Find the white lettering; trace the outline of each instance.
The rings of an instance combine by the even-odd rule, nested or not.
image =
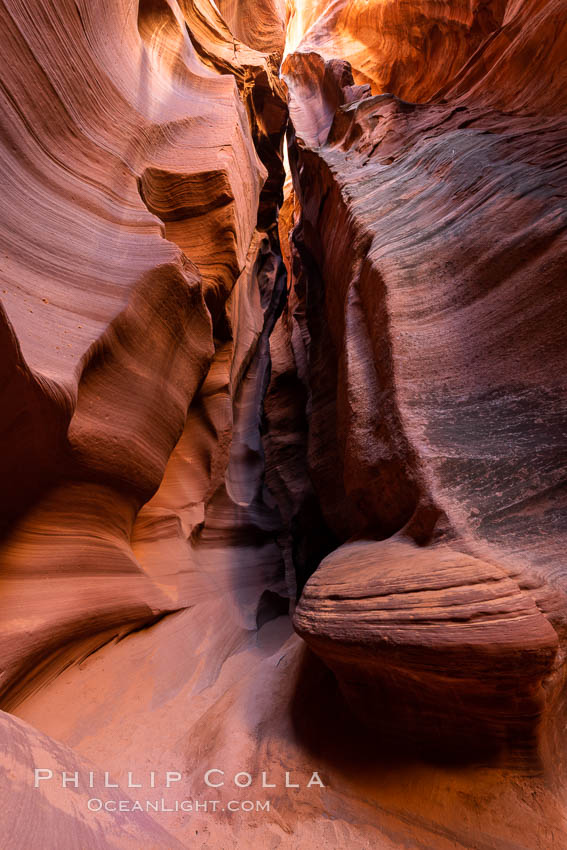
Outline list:
[[[301,787],[297,784],[293,783],[290,782],[290,772],[286,772],[286,778],[285,787],[288,788],[297,788]]]
[[[111,783],[110,781],[110,777],[109,772],[105,772],[104,776],[105,776],[104,788],[119,788],[118,784]]]
[[[36,789],[39,785],[39,782],[46,779],[51,779],[54,773],[49,769],[37,769],[37,767],[34,771],[34,786]]]
[[[78,789],[79,782],[78,771],[68,775],[64,770],[62,773],[62,787],[67,787],[67,784],[73,784]]]
[[[264,772],[262,772],[262,786],[263,788],[267,788],[272,787],[270,788],[276,787],[276,785],[271,783],[267,783],[267,774],[264,770]]]
[[[172,783],[177,782],[181,780],[181,773],[174,771],[166,771],[166,787],[169,788]]]
[[[128,786],[126,787],[133,788],[141,788],[143,784],[138,784],[134,783],[132,778],[133,774],[131,771],[128,771]]]
[[[214,773],[224,776],[224,771],[217,769],[209,769],[206,774],[204,778],[205,782],[209,787],[213,787],[215,788],[220,787],[224,785],[224,780],[218,783],[214,783],[210,781],[209,777]]]
[[[311,777],[311,778],[307,784],[307,787],[310,787],[315,784],[320,786],[321,787],[326,787],[319,776],[318,772],[314,771]]]

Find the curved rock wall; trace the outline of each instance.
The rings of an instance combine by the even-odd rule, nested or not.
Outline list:
[[[308,847],[562,850],[566,843],[563,765],[565,614],[565,290],[566,218],[565,20],[563,0],[472,0],[465,2],[178,0],[3,0],[0,236],[2,489],[0,571],[2,839],[11,850],[112,847]],[[185,784],[159,791],[168,805],[182,794],[202,803],[212,797],[202,778],[211,767],[225,770],[220,811],[163,816],[127,810],[96,819],[85,811],[90,792],[33,783],[33,768],[113,774],[122,800],[132,796],[128,774],[181,770]],[[228,813],[228,800],[269,798],[271,810]],[[287,117],[291,178],[285,179],[283,143]],[[249,770],[252,787],[239,790],[231,777]],[[307,787],[313,769],[325,782]]]
[[[3,266],[3,473],[13,482],[3,504],[2,583],[2,691],[11,706],[42,679],[114,636],[187,604],[178,579],[164,580],[159,562],[146,558],[155,536],[164,539],[183,541],[185,562],[167,567],[171,576],[190,571],[189,537],[202,526],[205,509],[217,492],[228,464],[232,422],[246,416],[250,433],[258,428],[260,396],[241,415],[246,384],[260,380],[251,373],[265,371],[264,314],[281,300],[273,241],[256,230],[261,194],[269,184],[277,195],[278,167],[269,176],[258,155],[271,137],[272,160],[278,163],[286,109],[273,58],[236,43],[213,8],[145,1],[111,7],[39,2],[26,10],[17,3],[4,6]],[[153,497],[178,454],[189,426],[201,417],[208,426],[191,437],[196,463],[162,516]],[[268,538],[275,520],[263,506],[259,474],[250,472],[247,492],[235,501],[226,493],[225,514],[253,515],[249,522]],[[267,105],[260,124],[251,120],[257,98]],[[277,550],[269,562],[272,576],[278,574]],[[232,73],[218,74],[211,57]],[[257,597],[265,590],[260,570]]]
[[[408,734],[443,745],[454,750],[456,738],[471,734],[467,672],[477,639],[497,676],[481,701],[485,715],[473,738],[492,736],[496,701],[504,712],[504,727],[495,734],[506,750],[523,749],[514,728],[522,689],[539,692],[537,709],[527,708],[532,736],[541,736],[534,760],[545,757],[554,726],[557,690],[563,682],[565,599],[565,377],[566,172],[559,152],[567,137],[562,83],[552,74],[547,53],[539,73],[549,72],[549,88],[543,97],[541,75],[515,74],[544,37],[558,52],[567,48],[556,3],[500,5],[502,23],[458,72],[447,62],[444,90],[422,104],[423,90],[403,85],[386,94],[356,83],[349,64],[326,56],[325,41],[314,36],[323,32],[334,50],[343,43],[345,21],[322,14],[284,65],[293,128],[290,158],[301,215],[291,238],[298,265],[287,319],[289,350],[295,355],[294,328],[307,340],[308,367],[297,357],[297,373],[306,375],[309,469],[326,521],[343,539],[365,538],[364,559],[350,545],[329,555],[306,587],[294,619],[298,631],[335,670],[350,702],[384,722],[391,704],[406,703]],[[468,565],[443,582],[443,603],[424,589],[443,561],[446,544]],[[517,710],[503,709],[505,666],[522,671],[512,690]],[[522,657],[533,639],[539,672],[534,679]],[[410,23],[396,27],[397,40],[414,44]],[[519,612],[512,601],[519,592],[535,617]],[[436,692],[426,710],[421,703],[430,685]],[[497,589],[507,575],[513,582],[509,592]],[[381,540],[399,532],[397,548]],[[456,722],[454,700],[467,707]],[[395,601],[399,592],[410,594],[401,608]],[[540,668],[540,647],[546,645],[547,662]],[[395,673],[382,660],[382,652],[393,659]],[[426,674],[414,657],[422,651]],[[395,574],[401,589],[388,590]],[[376,4],[384,14],[394,4]],[[436,691],[439,674],[446,694]],[[373,591],[373,575],[383,590]],[[408,541],[421,546],[419,557]]]
[[[373,93],[391,92],[409,100],[425,101],[455,75],[492,33],[502,24],[507,5],[506,0],[459,0],[448,2],[430,2],[386,0],[321,0],[308,4],[295,0],[289,11],[290,50],[299,52],[314,51],[324,58],[350,61],[357,83],[370,83]]]

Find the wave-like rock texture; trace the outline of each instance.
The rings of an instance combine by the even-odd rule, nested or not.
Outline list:
[[[430,547],[418,547],[412,542],[392,538],[383,542],[359,541],[346,544],[325,558],[303,591],[294,619],[296,628],[333,669],[351,706],[369,728],[397,734],[406,746],[430,756],[489,758],[506,748],[508,757],[529,764],[537,747],[537,732],[546,704],[555,700],[562,681],[558,674],[558,635],[531,595],[499,567],[458,552],[441,543]]]
[[[138,513],[158,489],[175,446],[208,398],[211,382],[220,382],[236,409],[251,362],[261,360],[259,342],[277,276],[264,272],[271,241],[256,230],[261,195],[271,179],[261,161],[262,135],[271,134],[276,161],[287,109],[272,57],[236,43],[212,6],[143,1],[138,4],[34,4],[25,13],[18,3],[3,7],[3,98],[2,335],[4,476],[13,483],[3,496],[2,591],[2,689],[7,705],[13,705],[37,678],[63,666],[78,654],[68,646],[78,641],[84,654],[106,640],[185,604],[133,550],[150,508]],[[198,433],[193,444],[208,482],[191,493],[193,513],[203,511],[228,462],[233,409],[210,440]],[[260,97],[271,109],[260,129],[250,121],[253,100]],[[199,57],[217,50],[228,73],[221,73]],[[266,291],[253,298],[260,278]],[[216,469],[208,454],[219,455]]]
[[[0,546],[0,702],[1,778],[0,846],[15,850],[165,847],[282,848],[561,850],[567,845],[563,781],[565,613],[565,165],[565,29],[560,0],[304,3],[280,0],[1,0],[0,427],[3,445]],[[217,812],[88,811],[88,798],[123,799],[220,800]],[[61,770],[115,777],[119,788],[61,787]],[[288,117],[292,182],[284,182],[283,137]],[[213,792],[203,781],[209,768],[223,769],[226,784]],[[228,811],[234,800],[270,801],[270,809]],[[34,788],[33,767],[54,771],[54,777]],[[181,771],[181,784],[163,787],[166,770]],[[127,773],[146,778],[143,790],[134,792]],[[234,785],[239,771],[252,774],[250,788]],[[146,784],[150,770],[157,774],[157,793]],[[314,770],[324,783],[307,784]]]
[[[553,58],[567,51],[560,3],[475,4],[493,31],[474,30],[484,40],[467,63],[452,64],[448,39],[444,89],[425,103],[412,102],[434,94],[442,80],[427,63],[417,84],[406,67],[400,86],[394,73],[366,74],[373,86],[357,84],[348,62],[326,56],[326,41],[338,50],[348,29],[341,16],[320,15],[297,50],[284,60],[293,129],[290,157],[300,215],[291,239],[296,304],[291,301],[281,322],[306,393],[308,467],[326,521],[343,542],[355,537],[378,541],[358,549],[354,543],[330,555],[307,584],[294,619],[299,633],[333,668],[360,717],[375,716],[425,743],[448,736],[451,741],[496,737],[532,752],[533,765],[549,755],[548,734],[553,735],[563,670],[567,576],[565,569],[566,386],[563,367],[566,348],[567,171],[559,152],[566,143],[565,80]],[[403,64],[417,43],[410,19],[394,28]],[[423,549],[377,542],[400,530]],[[376,4],[376,14],[404,14],[412,4]],[[523,69],[541,55],[537,73]],[[380,705],[402,707],[381,713]]]
[[[234,36],[242,42],[253,49],[271,54],[283,55],[286,39],[286,15],[285,0],[268,0],[259,4],[251,0],[219,0],[217,6],[220,12]]]
[[[188,604],[191,596],[182,576],[192,573],[191,546],[221,553],[239,526],[248,575],[228,581],[232,594],[246,596],[246,621],[254,621],[263,593],[273,585],[287,596],[273,535],[278,513],[265,506],[258,467],[261,388],[268,367],[266,341],[284,290],[275,240],[255,229],[268,185],[277,183],[281,162],[281,136],[287,109],[274,58],[236,43],[213,7],[161,2],[67,5],[37,2],[25,10],[17,3],[3,6],[2,291],[2,421],[4,477],[12,483],[2,496],[1,597],[2,670],[0,684],[4,706],[14,706],[38,685],[114,637]],[[245,493],[221,492],[228,464],[248,480]],[[269,135],[277,168],[269,174],[260,160]],[[252,120],[255,100],[267,104],[261,126]],[[244,420],[247,430],[231,447],[234,422]],[[240,438],[248,445],[246,457],[230,460]],[[202,56],[218,56],[224,75]],[[204,533],[204,514],[210,503],[211,521]],[[203,541],[217,530],[217,547]]]
[[[313,4],[295,0],[288,8],[288,47],[299,52],[316,52],[327,60],[333,59],[346,60],[351,64],[356,83],[370,83],[373,93],[394,92],[405,99],[422,101],[430,97],[455,76],[473,55],[502,24],[507,8],[515,5],[504,0],[453,0],[425,4],[417,0],[330,0],[314,0]],[[502,50],[496,51],[500,59]]]

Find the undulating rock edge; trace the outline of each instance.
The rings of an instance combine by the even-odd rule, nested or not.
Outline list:
[[[561,371],[565,356],[564,287],[566,173],[556,156],[558,138],[566,139],[564,92],[558,88],[539,103],[540,73],[553,73],[548,59],[518,95],[512,69],[554,28],[560,8],[554,3],[511,6],[455,80],[448,62],[441,88],[435,66],[426,66],[412,90],[411,75],[392,93],[379,93],[374,76],[361,72],[357,50],[335,59],[340,38],[340,13],[323,40],[311,29],[297,52],[287,56],[283,68],[290,95],[290,156],[295,227],[291,236],[291,294],[282,323],[283,343],[303,380],[309,426],[305,456],[324,520],[344,545],[327,555],[305,587],[294,616],[295,629],[336,674],[344,696],[360,720],[428,757],[539,769],[556,754],[557,710],[564,684],[565,584],[561,553],[564,549],[565,385]],[[505,67],[489,44],[500,41],[509,50]]]
[[[477,0],[430,4],[355,0],[257,3],[253,0],[89,0],[5,0],[1,5],[2,133],[0,373],[3,488],[0,548],[1,849],[307,847],[562,850],[567,844],[567,787],[565,782],[566,508],[565,270],[567,255],[567,89],[564,69],[567,41],[563,0]],[[166,806],[183,797],[220,800],[220,809],[158,815],[136,810],[88,812],[89,787],[63,789],[56,779],[62,771],[112,775],[119,790],[95,795],[128,800],[155,792],[133,791],[130,778],[181,770],[184,785],[159,789]],[[269,809],[228,811],[227,801],[270,796]],[[223,769],[227,784],[212,791],[202,779],[208,768]],[[34,766],[56,776],[34,788]],[[228,779],[249,771],[252,787],[240,788]],[[306,786],[315,769],[325,783]]]

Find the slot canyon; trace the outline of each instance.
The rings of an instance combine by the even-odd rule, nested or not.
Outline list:
[[[348,850],[565,850],[567,846],[567,384],[567,0],[1,0],[0,416],[2,477],[0,531],[0,850]]]

